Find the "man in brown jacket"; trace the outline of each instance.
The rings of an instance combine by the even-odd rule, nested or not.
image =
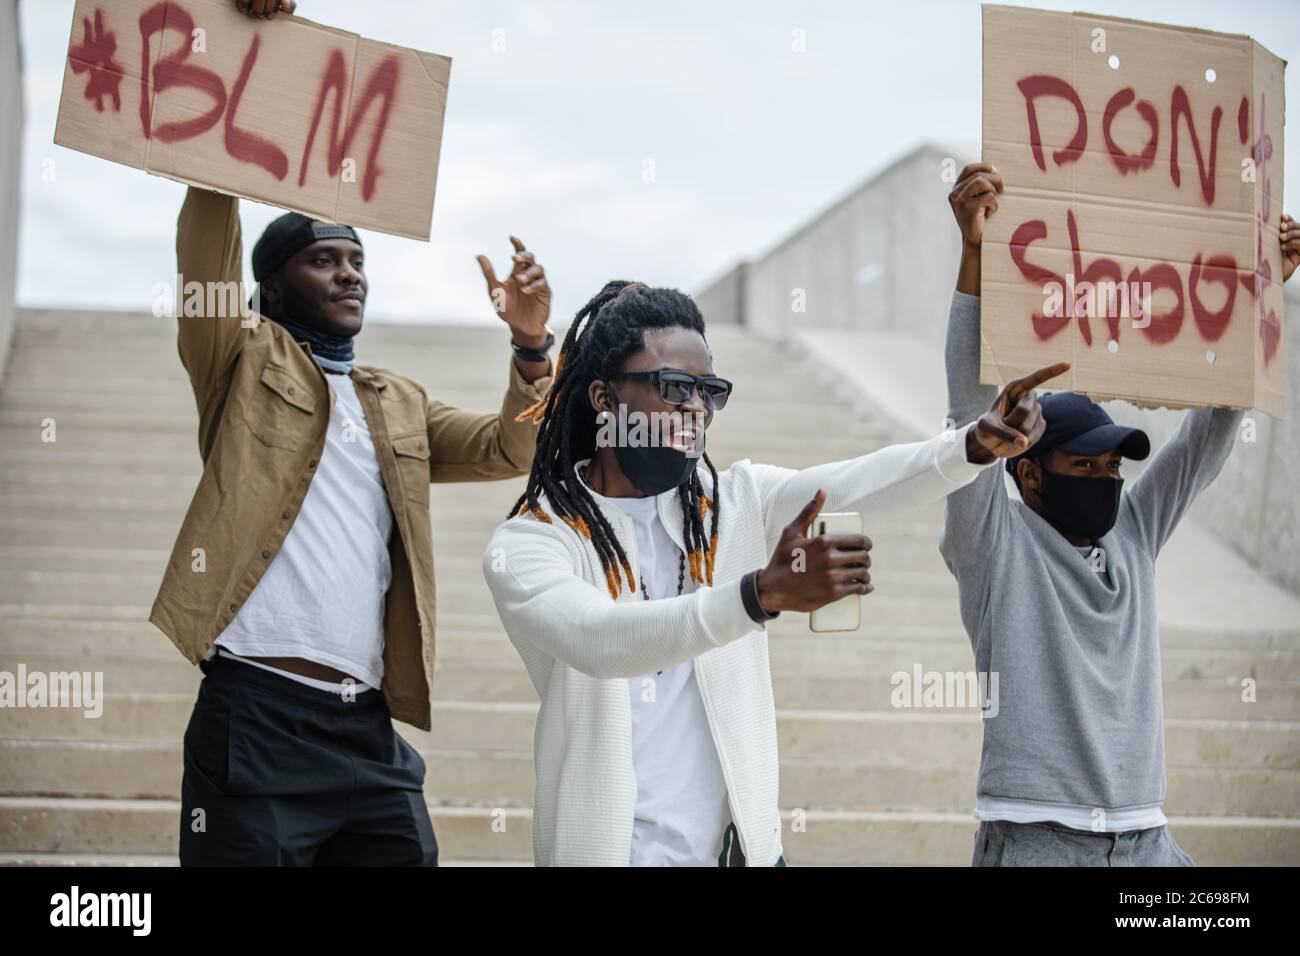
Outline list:
[[[528,411],[550,387],[549,289],[542,268],[515,238],[512,273],[501,283],[486,258],[479,258],[495,308],[513,332],[508,387],[499,412],[478,415],[430,399],[419,384],[387,370],[352,364],[352,339],[361,329],[367,290],[362,245],[354,230],[289,213],[271,224],[253,250],[262,316],[180,314],[177,344],[197,401],[202,472],[149,617],[205,675],[185,736],[180,849],[181,864],[437,864],[437,845],[423,797],[424,762],[393,729],[390,717],[428,730],[434,658],[435,594],[428,483],[495,480],[529,472],[537,430]],[[212,289],[237,288],[243,267],[237,199],[191,187],[178,221],[177,250],[180,279]]]

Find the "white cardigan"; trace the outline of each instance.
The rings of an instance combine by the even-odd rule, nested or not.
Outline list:
[[[863,512],[868,536],[873,522],[894,512],[934,502],[974,479],[985,467],[966,462],[964,427],[921,442],[891,446],[858,458],[799,471],[741,460],[719,474],[719,492],[711,492],[707,470],[698,470],[707,493],[721,503],[714,585],[680,596],[648,602],[624,589],[617,603],[610,598],[595,546],[557,519],[547,524],[528,514],[498,525],[483,556],[483,570],[504,627],[523,660],[541,701],[534,737],[536,786],[532,819],[535,864],[628,866],[637,791],[632,755],[631,708],[626,680],[691,659],[727,787],[729,804],[748,866],[772,866],[782,854],[777,731],[765,626],[756,624],[744,610],[738,581],[746,572],[766,566],[783,528],[822,487],[827,491],[825,510]],[[634,580],[639,574],[633,521],[610,499],[594,495],[630,560]],[[681,507],[675,489],[657,496],[659,516],[677,545],[683,548]]]

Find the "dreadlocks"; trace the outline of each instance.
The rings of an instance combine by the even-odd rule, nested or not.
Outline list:
[[[577,314],[566,335],[557,359],[554,384],[547,395],[517,417],[540,422],[535,455],[526,488],[508,517],[530,513],[549,524],[550,518],[538,503],[544,493],[551,510],[577,532],[592,541],[600,559],[611,598],[617,599],[624,584],[635,594],[636,584],[626,555],[613,530],[585,485],[575,479],[574,463],[595,454],[597,428],[589,396],[590,382],[615,377],[629,357],[644,348],[645,330],[681,327],[704,334],[704,320],[692,299],[677,291],[623,281],[608,282]],[[719,503],[705,496],[697,470],[692,470],[691,477],[677,488],[684,516],[683,533],[692,582],[712,585],[719,521]],[[718,475],[706,452],[702,457],[709,470],[716,496]],[[710,529],[706,537],[705,517],[711,511]]]

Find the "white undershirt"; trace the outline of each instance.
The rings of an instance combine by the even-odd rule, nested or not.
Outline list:
[[[1111,833],[1152,828],[1166,825],[1167,821],[1160,804],[1103,811],[1075,806],[1001,799],[978,796],[975,817],[981,821],[1000,820],[1018,823],[1053,822],[1078,830]]]
[[[1021,801],[978,796],[975,814],[978,820],[1003,820],[1016,823],[1053,822],[1075,829],[1096,832],[1119,832],[1163,826],[1167,823],[1160,803],[1117,810],[1105,810],[1060,804]],[[1079,554],[1099,574],[1108,575],[1105,550],[1095,545],[1076,546]]]
[[[691,661],[683,662],[662,671],[627,680],[632,710],[632,743],[637,795],[630,859],[631,866],[716,866],[724,832],[731,820],[724,778]],[[681,552],[659,519],[655,497],[611,499],[631,517],[635,528],[638,560],[648,596],[653,600],[677,595]],[[685,573],[682,594],[694,591],[694,584]]]
[[[388,545],[393,519],[374,446],[354,384],[348,375],[328,375],[336,400],[330,416],[325,445],[300,510],[286,538],[252,593],[206,656],[211,659],[220,647],[240,657],[295,657],[330,666],[358,678],[354,691],[381,686],[383,675],[384,601],[392,577]],[[314,687],[321,684],[280,669],[266,668]],[[344,687],[326,682],[330,690]]]

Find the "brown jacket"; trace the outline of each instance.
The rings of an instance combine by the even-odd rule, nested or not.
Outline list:
[[[200,661],[240,608],[278,552],[300,508],[323,448],[335,395],[307,348],[270,320],[244,328],[237,314],[228,317],[178,317],[178,349],[190,378],[199,414],[199,448],[204,466],[149,617],[192,663]],[[536,425],[514,418],[549,389],[551,377],[526,384],[510,359],[508,390],[498,413],[470,413],[431,400],[418,383],[380,368],[355,366],[351,374],[371,432],[395,522],[390,544],[392,579],[386,598],[383,692],[393,718],[430,730],[435,636],[435,583],[428,483],[503,479],[527,472],[535,449]],[[183,283],[238,283],[242,275],[241,232],[236,198],[191,187],[179,216],[177,239],[178,270]]]

